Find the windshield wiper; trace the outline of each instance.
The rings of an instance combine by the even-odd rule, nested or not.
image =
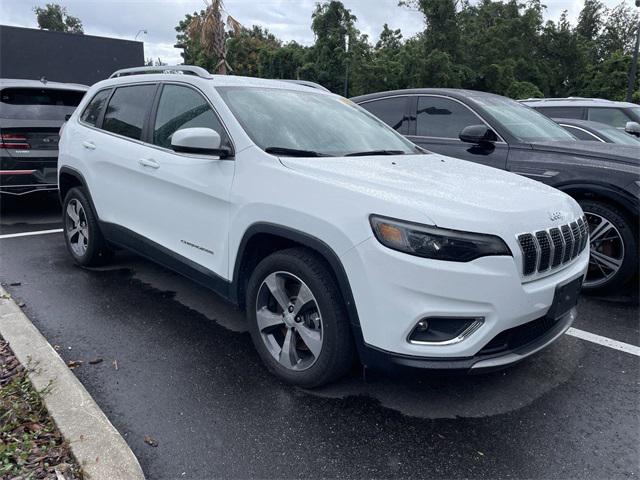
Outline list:
[[[268,147],[263,150],[268,153],[280,156],[303,157],[324,157],[329,155],[314,151],[297,149],[282,147]]]
[[[346,157],[353,156],[364,156],[387,155],[401,155],[406,153],[401,150],[373,150],[371,151],[366,151],[350,153],[345,155]]]

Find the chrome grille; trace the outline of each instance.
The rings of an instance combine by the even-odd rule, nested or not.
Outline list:
[[[517,238],[522,254],[522,269],[525,276],[554,270],[576,258],[585,248],[588,243],[588,226],[585,218],[581,217],[573,222],[557,227],[532,233],[519,234]]]

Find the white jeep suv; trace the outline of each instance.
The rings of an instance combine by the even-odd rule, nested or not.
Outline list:
[[[142,68],[116,72],[111,78],[94,85],[64,127],[60,143],[59,176],[67,247],[76,264],[89,267],[108,260],[114,247],[126,248],[175,270],[208,287],[246,310],[252,340],[267,368],[285,382],[310,387],[330,382],[346,372],[357,357],[365,366],[440,369],[474,372],[503,367],[527,357],[557,339],[575,319],[575,306],[588,262],[588,233],[580,206],[568,195],[537,182],[493,168],[423,151],[348,99],[314,88],[283,81],[212,75],[196,67],[164,67],[160,73]]]

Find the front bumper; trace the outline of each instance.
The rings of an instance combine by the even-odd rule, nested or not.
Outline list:
[[[588,263],[588,248],[564,268],[546,277],[524,283],[513,257],[484,257],[468,263],[444,262],[416,257],[388,249],[372,238],[343,254],[342,261],[348,275],[361,325],[355,337],[360,337],[360,354],[365,364],[376,364],[380,358],[390,359],[392,364],[436,369],[475,370],[498,367],[516,362],[542,348],[559,336],[569,327],[575,316],[575,310],[550,325],[546,323],[538,329],[531,342],[498,351],[487,349],[499,334],[517,327],[528,328],[544,323],[558,286],[584,276]],[[426,345],[410,343],[408,337],[418,321],[427,317],[484,318],[483,324],[469,336],[456,343],[444,345]]]

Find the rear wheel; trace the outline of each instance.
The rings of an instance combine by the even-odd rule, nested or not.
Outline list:
[[[108,247],[100,231],[97,220],[93,213],[88,197],[82,188],[77,187],[70,189],[65,198],[63,208],[63,227],[66,245],[69,252],[74,260],[78,265],[88,267],[101,265],[111,258],[112,252]]]
[[[637,272],[638,264],[638,247],[636,237],[631,224],[623,214],[615,208],[605,203],[589,200],[584,200],[579,202],[588,221],[590,236],[590,257],[588,270],[584,285],[585,291],[593,293],[609,293],[622,286]]]
[[[305,387],[316,387],[330,382],[345,374],[353,362],[354,354],[350,328],[343,302],[334,279],[322,260],[313,252],[300,248],[294,248],[275,253],[261,261],[254,271],[249,281],[246,302],[252,340],[261,358],[269,370],[279,378],[288,383]]]

